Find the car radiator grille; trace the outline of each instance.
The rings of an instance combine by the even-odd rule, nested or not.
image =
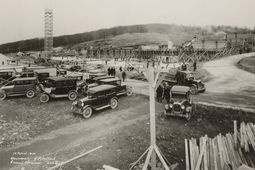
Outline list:
[[[179,111],[177,112],[181,111],[181,105],[177,104],[174,104],[173,109],[175,111]]]

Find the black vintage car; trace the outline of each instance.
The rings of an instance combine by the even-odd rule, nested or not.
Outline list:
[[[26,77],[24,78],[14,78],[14,79],[10,81],[6,81],[0,88],[0,100],[4,100],[6,97],[11,96],[15,96],[26,95],[27,98],[32,98],[35,96],[36,92],[36,77]]]
[[[91,117],[94,110],[95,111],[100,110],[105,108],[110,107],[113,109],[115,109],[118,105],[118,100],[116,92],[116,86],[112,85],[100,85],[89,89],[87,97],[84,98],[79,100],[72,103],[72,110],[73,112],[78,114],[82,114],[85,119],[86,117],[86,119]]]
[[[200,81],[202,80],[196,80],[194,77],[194,72],[190,71],[177,71],[176,76],[177,85],[184,86],[189,86],[190,88],[191,93],[193,94],[197,94],[199,92],[204,92],[205,90],[205,85]]]
[[[42,92],[40,97],[40,101],[43,103],[44,103],[48,102],[50,98],[59,98],[68,97],[68,99],[72,101],[76,99],[78,95],[77,90],[77,79],[63,77],[61,76],[57,77],[50,77],[45,80],[44,81],[44,82],[40,84],[40,88]]]
[[[190,97],[190,88],[186,86],[173,86],[171,90],[170,95],[171,97],[170,102],[165,105],[165,115],[173,116],[184,117],[188,120],[190,119],[193,111],[193,108]]]
[[[107,79],[102,79],[98,81],[99,86],[100,85],[104,84],[108,84],[116,86],[116,92],[118,96],[121,95],[127,94],[125,95],[130,96],[131,96],[133,92],[131,87],[124,85],[121,84],[121,80],[118,78],[109,78]]]

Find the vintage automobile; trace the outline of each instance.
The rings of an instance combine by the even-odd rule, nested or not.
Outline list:
[[[36,77],[27,77],[23,78],[16,78],[11,81],[6,82],[2,87],[1,85],[0,92],[0,100],[4,100],[6,97],[11,96],[15,96],[26,95],[27,98],[32,98],[35,96],[36,92],[36,84],[37,80]]]
[[[190,97],[190,88],[186,86],[173,86],[170,92],[170,96],[171,96],[170,102],[165,105],[165,115],[173,116],[184,117],[189,121],[193,112],[193,108],[192,103]]]
[[[40,101],[43,103],[44,103],[48,102],[50,98],[59,98],[68,97],[68,99],[72,101],[77,99],[76,98],[78,97],[77,88],[77,79],[63,77],[61,76],[57,77],[51,77],[47,78],[44,82],[40,84],[41,93],[40,97]]]
[[[161,84],[165,82],[166,82],[171,86],[178,85],[182,86],[186,86],[190,87],[190,90],[191,94],[196,94],[199,92],[204,92],[205,90],[205,85],[200,81],[202,80],[196,80],[194,77],[194,72],[192,71],[179,71],[179,70],[175,73],[161,72],[159,73],[159,77],[158,79],[156,88]]]
[[[82,116],[87,119],[91,117],[93,112],[99,110],[109,107],[110,107],[113,109],[115,109],[118,105],[118,100],[116,92],[116,86],[112,85],[106,84],[104,85],[100,85],[89,89],[88,91],[88,95],[84,98],[77,101],[74,101],[72,104],[72,111],[75,113],[84,115]]]
[[[0,70],[0,84],[4,82],[14,76],[15,76],[15,71],[11,69],[6,69],[8,70]]]
[[[102,79],[97,82],[100,85],[104,84],[108,84],[116,86],[116,90],[117,96],[126,94],[127,96],[131,96],[133,92],[131,87],[124,85],[121,84],[121,79],[117,78],[110,78],[106,79]]]
[[[177,71],[176,75],[177,85],[185,86],[189,86],[190,88],[191,94],[197,94],[199,92],[204,92],[205,90],[205,85],[200,81],[202,80],[196,80],[194,77],[194,72],[192,71]]]
[[[86,83],[90,84],[95,83],[95,80],[94,79],[98,77],[107,76],[107,74],[105,73],[98,72],[100,73],[89,73],[89,77],[90,78],[86,79]]]

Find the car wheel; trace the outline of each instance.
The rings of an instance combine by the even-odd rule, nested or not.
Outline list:
[[[76,100],[76,99],[78,95],[76,91],[70,91],[68,94],[68,99],[72,101]]]
[[[197,90],[198,92],[197,87],[197,86],[193,84],[190,88],[191,95],[192,94],[194,95],[197,94]]]
[[[112,109],[113,109],[117,108],[118,104],[118,100],[116,98],[112,98],[110,101],[110,105]]]
[[[87,119],[91,117],[93,112],[92,108],[88,106],[88,107],[85,108],[82,113],[84,118]]]
[[[130,89],[127,89],[127,93],[126,91],[127,96],[131,96],[133,92],[132,89],[128,88]]]
[[[33,90],[28,90],[26,94],[26,97],[29,98],[33,98],[35,95],[35,91]]]
[[[5,92],[3,91],[1,92],[0,93],[0,100],[2,100],[6,99],[7,96]]]
[[[40,97],[40,102],[45,103],[47,103],[48,102],[50,98],[48,94],[42,93]]]

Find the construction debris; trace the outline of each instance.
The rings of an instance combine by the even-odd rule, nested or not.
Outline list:
[[[234,121],[234,133],[228,133],[224,136],[225,135],[220,134],[213,138],[210,138],[206,135],[202,137],[198,140],[194,138],[189,140],[185,139],[186,170],[237,170],[240,166],[245,165],[255,168],[255,125],[251,123],[245,124],[243,121],[240,125],[240,129],[238,133],[237,128],[236,121]]]

